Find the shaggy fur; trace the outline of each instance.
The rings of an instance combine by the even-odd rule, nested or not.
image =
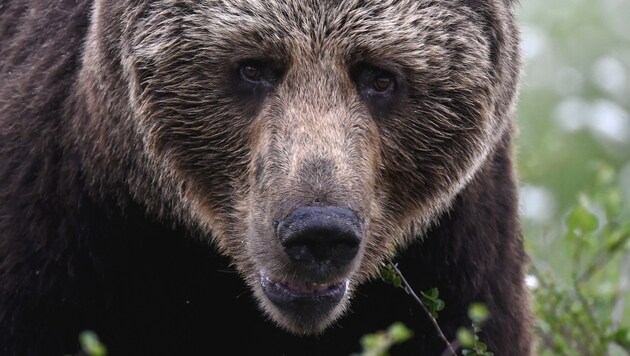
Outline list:
[[[0,2],[0,324],[0,350],[3,355],[74,354],[78,349],[77,336],[81,330],[95,329],[113,354],[197,354],[227,347],[235,354],[346,355],[359,350],[359,337],[402,320],[415,332],[415,338],[392,351],[404,354],[440,355],[445,347],[424,314],[405,292],[384,285],[375,277],[386,258],[394,258],[416,291],[437,287],[447,306],[437,319],[447,337],[453,339],[458,328],[469,325],[466,311],[470,302],[484,302],[492,313],[480,336],[496,355],[528,355],[531,351],[530,312],[523,277],[526,261],[519,229],[511,147],[512,119],[520,72],[519,39],[509,0],[197,1],[7,0]],[[363,234],[358,255],[346,268],[319,276],[303,274],[287,257],[274,234],[275,223],[304,206],[338,206],[355,212],[362,224]],[[262,273],[274,280],[295,283],[348,283],[348,289],[341,302],[327,313],[302,317],[286,313],[270,302],[261,288]],[[261,69],[263,79],[251,83],[241,75],[245,65]],[[388,91],[374,91],[372,77],[389,79]]]

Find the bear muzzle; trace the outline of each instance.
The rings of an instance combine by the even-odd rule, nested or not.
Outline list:
[[[332,207],[303,207],[295,210],[286,219],[276,222],[276,236],[279,240],[284,252],[291,262],[295,278],[289,281],[275,280],[265,273],[261,272],[261,287],[268,299],[278,307],[292,314],[304,316],[309,315],[322,315],[337,305],[345,295],[349,281],[348,277],[359,254],[363,233],[363,224],[356,214],[346,208]]]

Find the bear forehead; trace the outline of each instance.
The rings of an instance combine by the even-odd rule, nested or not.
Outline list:
[[[226,1],[191,2],[179,10],[169,9],[157,5],[148,17],[151,22],[158,21],[151,26],[140,26],[141,29],[158,29],[162,34],[204,43],[218,51],[225,50],[226,55],[239,57],[239,50],[249,58],[255,53],[267,57],[289,57],[300,60],[316,57],[335,56],[346,58],[357,53],[362,53],[369,57],[392,58],[403,62],[406,55],[411,59],[454,41],[463,47],[478,46],[482,52],[487,43],[484,37],[478,14],[461,1],[448,0],[434,1],[425,0],[318,1],[224,0]]]

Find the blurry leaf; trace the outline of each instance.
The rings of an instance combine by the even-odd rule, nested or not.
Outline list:
[[[389,348],[396,344],[404,342],[411,338],[414,333],[401,322],[395,322],[386,331],[380,330],[374,333],[365,335],[359,340],[363,349],[362,354],[354,356],[387,356]]]
[[[488,349],[486,344],[482,342],[477,342],[476,347],[476,348],[478,352],[480,351],[484,352]]]
[[[401,280],[400,276],[397,275],[392,278],[392,282],[393,286],[397,287],[397,288],[401,287],[402,283],[402,278]]]
[[[367,334],[362,337],[361,342],[362,346],[365,348],[373,348],[380,344],[381,336],[377,333],[373,333],[375,334]]]
[[[567,218],[567,225],[570,231],[573,231],[581,234],[595,231],[598,227],[599,224],[597,216],[590,211],[585,205],[586,204],[582,203],[572,209]]]
[[[616,216],[620,213],[622,205],[622,197],[619,189],[610,189],[606,194],[605,198],[605,202],[604,202],[606,210],[606,214],[609,216]]]
[[[474,340],[472,333],[467,329],[465,328],[459,328],[457,332],[457,339],[458,341],[463,347],[468,348],[473,346]]]
[[[469,308],[468,315],[471,320],[476,324],[480,324],[487,320],[489,316],[489,312],[487,308],[484,304],[478,303],[473,303]]]
[[[609,186],[614,182],[615,178],[615,169],[608,164],[604,163],[599,163],[596,174],[596,184],[601,187]]]
[[[89,356],[106,356],[107,352],[106,348],[100,341],[97,335],[92,331],[83,331],[79,336],[79,341],[82,349],[84,353],[85,353]]]
[[[388,333],[396,343],[404,342],[412,337],[413,333],[410,329],[407,328],[404,324],[400,322],[396,322],[389,327]]]
[[[630,331],[627,327],[623,327],[614,332],[611,336],[610,334],[610,339],[619,345],[627,349],[630,349]]]

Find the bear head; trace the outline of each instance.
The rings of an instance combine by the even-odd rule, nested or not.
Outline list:
[[[212,242],[230,258],[268,316],[290,332],[308,334],[321,332],[346,311],[356,286],[377,275],[381,264],[421,233],[439,216],[475,173],[507,129],[518,80],[519,56],[511,11],[507,1],[420,0],[282,1],[253,0],[195,1],[121,1],[95,1],[79,84],[90,114],[73,123],[81,146],[86,147],[83,164],[90,167],[92,188],[97,195],[125,192],[162,220],[182,222],[197,235]]]

